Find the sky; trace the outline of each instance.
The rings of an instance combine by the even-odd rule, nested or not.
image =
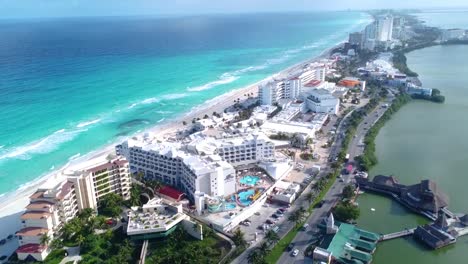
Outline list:
[[[0,0],[0,18],[58,17],[93,16],[142,15],[178,15],[216,13],[272,12],[289,11],[309,11],[332,10],[361,9],[392,8],[415,8],[468,7],[468,0],[395,0],[391,1],[385,0],[264,0]]]

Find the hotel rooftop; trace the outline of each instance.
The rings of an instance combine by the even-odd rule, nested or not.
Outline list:
[[[141,207],[132,207],[132,210],[128,212],[128,218],[127,233],[129,236],[133,236],[132,239],[144,239],[156,237],[165,237],[173,231],[175,226],[183,220],[189,217],[183,213],[182,205],[177,203],[166,203],[160,198],[154,198]]]

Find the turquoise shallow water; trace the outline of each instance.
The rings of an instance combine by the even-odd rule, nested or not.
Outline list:
[[[346,38],[348,33],[363,28],[370,20],[366,14],[354,12],[334,12],[336,13],[234,15],[167,18],[92,18],[52,20],[0,20],[0,195],[10,192],[65,164],[69,161],[107,144],[116,142],[129,135],[159,123],[167,122],[210,99],[229,91],[260,80],[286,67],[318,54],[332,45]]]

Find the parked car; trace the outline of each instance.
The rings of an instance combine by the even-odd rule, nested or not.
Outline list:
[[[292,252],[292,256],[295,257],[299,254],[299,251],[300,250],[296,249]]]
[[[257,216],[260,216],[261,215],[260,212],[255,212],[256,217]]]
[[[294,243],[290,243],[287,248],[288,251],[292,251],[293,247],[294,249],[295,244]]]
[[[302,228],[302,230],[307,230],[307,229],[309,225],[308,223],[305,223]]]
[[[268,224],[273,224],[273,221],[269,219],[268,219],[264,222]]]
[[[275,219],[279,218],[278,215],[274,214],[273,213],[271,217]]]

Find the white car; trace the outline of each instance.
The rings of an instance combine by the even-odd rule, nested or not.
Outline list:
[[[300,250],[297,249],[293,250],[292,255],[294,257],[296,257],[298,255],[299,251]]]

